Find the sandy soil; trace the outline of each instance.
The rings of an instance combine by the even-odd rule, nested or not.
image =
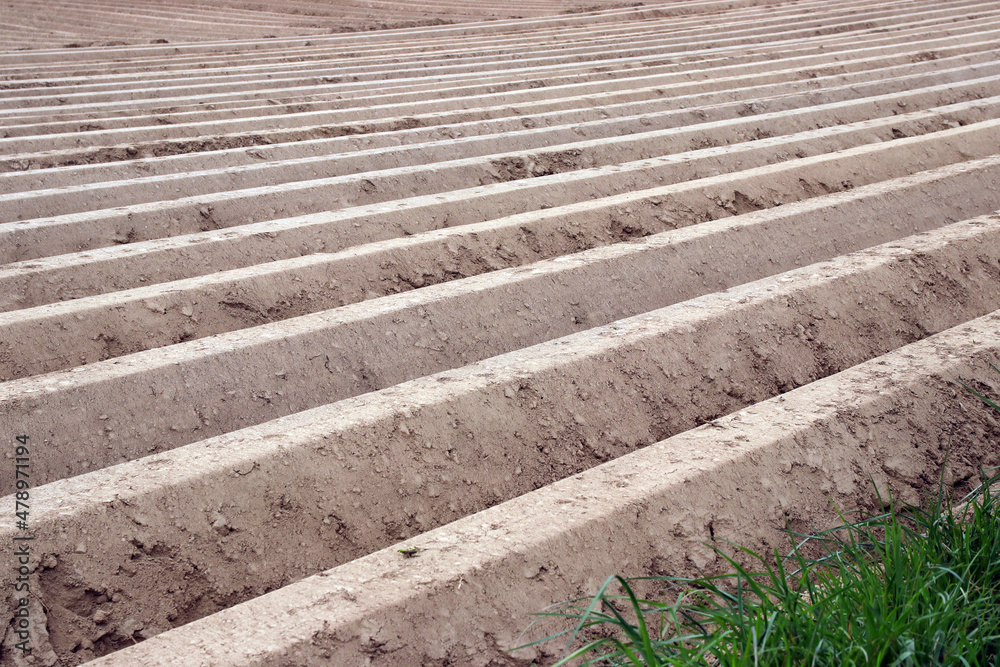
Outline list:
[[[779,528],[835,521],[828,507],[871,507],[869,481],[912,501],[941,475],[946,442],[953,446],[945,478],[958,492],[975,483],[978,467],[997,464],[1000,421],[961,392],[958,379],[997,392],[988,363],[1000,347],[1000,7],[985,2],[676,0],[590,4],[566,0],[279,3],[70,0],[42,3],[0,3],[0,426],[6,439],[25,433],[31,442],[30,657],[17,650],[17,598],[6,597],[0,665],[529,665],[554,661],[551,649],[508,654],[538,608],[594,589],[608,574],[682,574],[721,567],[704,542],[723,538],[763,549],[783,544]],[[7,507],[17,490],[12,446],[0,471]],[[24,534],[12,512],[0,514],[0,541]],[[13,591],[17,572],[4,566],[0,586]],[[421,547],[417,559],[398,554],[406,544]]]

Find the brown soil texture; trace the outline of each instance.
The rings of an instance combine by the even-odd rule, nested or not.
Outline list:
[[[563,0],[318,2],[0,1],[0,433],[6,443],[0,475],[4,507],[26,499],[29,514],[0,513],[0,542],[32,545],[26,570],[0,567],[5,600],[0,666],[151,665],[408,665],[488,667],[553,664],[560,656],[555,643],[512,652],[538,609],[595,590],[607,576],[721,572],[725,564],[707,544],[781,548],[784,527],[804,530],[838,520],[832,509],[875,508],[872,486],[914,503],[941,479],[957,494],[977,484],[979,469],[1000,463],[1000,420],[959,385],[996,395],[1000,381],[990,367],[1000,348],[1000,7],[968,0],[786,2],[782,0]]]

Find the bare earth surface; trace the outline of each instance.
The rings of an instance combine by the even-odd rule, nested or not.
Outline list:
[[[999,463],[1000,421],[957,384],[1000,392],[990,365],[1000,352],[1000,4],[967,0],[707,0],[586,3],[568,0],[235,1],[0,0],[0,435],[2,439],[0,542],[31,534],[30,656],[17,651],[15,569],[0,564],[4,618],[0,665],[408,665],[490,667],[552,664],[558,645],[515,651],[533,611],[594,590],[612,573],[686,575],[725,567],[708,544],[785,548],[784,526],[804,531],[837,520],[833,510],[873,506],[871,483],[913,503],[941,477],[959,492],[975,484],[978,468]],[[15,435],[30,436],[30,531],[16,525]]]

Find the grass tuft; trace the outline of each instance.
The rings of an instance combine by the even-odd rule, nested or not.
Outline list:
[[[909,505],[898,507],[890,497],[887,512],[850,521],[843,517],[841,526],[811,535],[790,534],[793,545],[790,555],[762,554],[736,545],[748,566],[716,549],[733,570],[729,574],[691,578],[610,576],[595,596],[559,604],[539,614],[537,622],[556,619],[566,629],[520,648],[551,641],[567,641],[560,665],[599,665],[608,667],[705,666],[758,667],[868,665],[891,667],[945,666],[1000,667],[1000,516],[994,488],[1000,476],[980,474],[981,485],[957,503],[944,493],[943,482],[925,509]],[[667,590],[657,599],[643,599],[635,589],[654,590]],[[998,412],[1000,406],[969,388]]]

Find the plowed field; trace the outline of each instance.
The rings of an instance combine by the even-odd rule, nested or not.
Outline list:
[[[596,589],[608,574],[685,574],[724,566],[707,544],[724,539],[764,550],[784,545],[783,527],[806,529],[873,502],[872,484],[914,503],[940,477],[960,491],[1000,458],[1000,423],[956,382],[997,392],[1000,331],[1000,4],[970,0],[676,1],[582,3],[565,0],[325,2],[34,0],[0,3],[0,430],[4,443],[0,541],[31,544],[29,604],[19,608],[14,556],[0,566],[6,619],[1,665],[513,665],[548,664],[559,645],[509,653],[536,610]],[[15,448],[17,435],[27,435],[31,493],[21,497]],[[17,650],[20,608],[30,611],[31,656]],[[30,518],[21,524],[14,503],[30,495]]]

